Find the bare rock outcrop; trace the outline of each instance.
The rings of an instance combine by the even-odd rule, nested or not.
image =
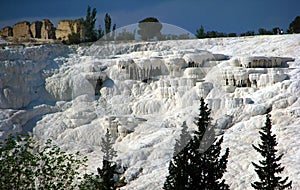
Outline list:
[[[41,34],[42,22],[40,21],[36,21],[32,23],[30,27],[30,28],[32,35],[33,38],[41,38]]]
[[[13,28],[8,26],[0,30],[0,36],[5,37],[13,37],[12,39],[16,42],[27,40],[33,40],[37,39],[48,40],[50,39],[53,40],[57,39],[61,41],[69,41],[69,36],[72,34],[76,34],[80,41],[83,41],[85,36],[84,21],[83,19],[71,20],[63,20],[59,22],[57,29],[56,29],[51,21],[47,19],[40,21],[36,21],[30,24],[30,22],[26,21],[20,22],[14,25]]]
[[[69,39],[69,35],[74,34],[79,34],[81,41],[84,37],[84,27],[83,20],[78,19],[76,20],[63,20],[59,22],[57,29],[55,32],[56,34],[56,38],[63,41],[68,41]]]
[[[45,18],[42,22],[41,34],[41,38],[44,39],[55,39],[55,28],[53,24],[50,20],[46,19]]]
[[[26,21],[22,21],[24,22],[20,22],[14,25],[13,30],[13,36],[17,38],[31,38],[32,36],[30,29],[30,23]]]
[[[0,31],[0,36],[6,37],[10,37],[13,36],[13,28],[8,26],[4,28]]]

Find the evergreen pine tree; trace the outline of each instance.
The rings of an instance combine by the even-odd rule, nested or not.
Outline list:
[[[112,28],[112,32],[111,37],[112,40],[115,40],[116,36],[116,24],[114,24]]]
[[[283,154],[276,156],[277,149],[276,148],[277,143],[276,140],[276,135],[271,133],[272,122],[271,124],[270,114],[266,114],[266,119],[265,126],[261,128],[260,134],[260,138],[262,142],[258,146],[252,145],[255,150],[260,153],[264,160],[260,160],[259,163],[260,165],[252,162],[252,163],[259,178],[259,181],[251,183],[251,186],[256,189],[265,190],[269,190],[280,189],[280,190],[293,187],[291,181],[288,182],[288,177],[283,178],[275,174],[280,173],[285,169],[278,162],[282,159]]]
[[[92,11],[91,13],[91,8],[92,7],[88,6],[86,18],[84,21],[85,33],[85,40],[88,41],[88,42],[97,40],[97,34],[95,30],[96,17],[97,11],[95,7]]]
[[[101,150],[104,154],[103,160],[110,161],[112,161],[114,157],[117,157],[117,151],[114,150],[113,145],[114,144],[112,138],[111,134],[110,133],[108,128],[104,138],[102,138]]]
[[[110,40],[110,36],[112,21],[110,15],[107,13],[106,13],[104,18],[105,26],[105,30],[106,40]]]
[[[300,33],[300,16],[297,16],[290,24],[288,29],[288,33],[292,34],[293,33]]]
[[[204,28],[201,24],[201,26],[196,32],[196,37],[200,39],[207,37],[206,36],[204,29]]]
[[[98,30],[98,39],[102,39],[103,38],[105,34],[104,35],[104,30],[103,30],[101,25],[99,25]]]
[[[118,187],[124,186],[126,183],[124,182],[124,178],[120,179],[116,179],[115,177],[119,178],[119,177],[123,172],[119,170],[118,166],[113,160],[113,158],[117,156],[117,151],[114,150],[112,137],[108,129],[107,130],[107,131],[104,138],[102,138],[102,140],[101,149],[104,154],[103,159],[103,164],[102,169],[97,167],[97,171],[101,179],[102,183],[102,189],[107,190],[114,190]]]
[[[226,169],[227,161],[229,153],[229,149],[227,148],[224,155],[220,156],[221,150],[221,145],[223,141],[223,136],[218,140],[215,138],[213,126],[211,124],[210,110],[205,103],[203,98],[201,98],[200,111],[195,123],[198,127],[192,139],[187,134],[185,125],[184,124],[181,137],[179,141],[176,141],[173,159],[170,163],[169,168],[169,174],[164,185],[164,189],[172,189],[176,190],[178,189],[193,190],[197,189],[206,190],[226,190],[230,188],[225,182],[225,180],[221,180]],[[184,141],[189,143],[187,145],[183,144]]]
[[[167,177],[166,181],[165,181],[163,189],[168,190],[176,189],[177,190],[183,190],[187,188],[188,186],[188,177],[189,179],[188,170],[188,165],[189,153],[188,144],[191,139],[191,136],[187,130],[188,128],[186,124],[186,122],[184,122],[182,126],[182,130],[181,132],[180,139],[176,141],[173,155],[173,159],[170,161],[169,166],[169,174]]]
[[[190,144],[191,148],[191,156],[189,172],[190,170],[190,176],[189,189],[217,190],[224,189],[229,189],[229,186],[225,182],[225,180],[220,181],[223,175],[226,170],[227,161],[229,153],[228,147],[224,155],[220,156],[221,149],[221,145],[223,141],[223,136],[217,142],[214,133],[214,129],[211,123],[212,118],[210,116],[211,111],[205,103],[203,98],[201,98],[200,111],[199,115],[196,119],[195,123],[198,127],[192,140]]]

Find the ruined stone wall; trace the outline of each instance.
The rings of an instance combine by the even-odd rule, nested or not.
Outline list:
[[[42,22],[41,34],[41,38],[44,39],[54,39],[56,38],[55,33],[55,28],[51,21],[47,19],[44,19]]]
[[[24,21],[19,23],[18,23],[14,25],[13,30],[13,36],[17,38],[31,38],[32,36],[30,29],[30,23],[26,21]]]
[[[68,35],[72,33],[72,31],[70,25],[70,21],[64,20],[62,21],[60,21],[57,28],[55,34],[56,32],[56,38],[60,40],[66,40],[64,41],[68,40]]]
[[[28,38],[45,39],[57,39],[63,41],[68,41],[69,39],[69,35],[72,34],[79,34],[80,40],[83,40],[85,35],[84,32],[84,24],[82,19],[74,20],[64,20],[59,22],[57,30],[51,21],[47,19],[45,19],[41,21],[36,21],[30,24],[28,21],[19,22],[12,27],[7,27],[3,28],[0,32],[0,36],[7,37],[11,36],[15,38],[16,39],[21,38],[30,39]]]
[[[69,35],[74,33],[75,34],[79,34],[81,41],[84,37],[84,26],[82,20],[63,20],[59,22],[57,29],[55,33],[56,33],[56,38],[63,41],[63,40],[65,41],[69,40]]]
[[[8,27],[10,26],[3,28],[0,32],[0,36],[7,37],[13,36],[13,31],[12,27]]]
[[[33,38],[41,38],[41,34],[42,22],[40,21],[36,21],[32,23],[30,27],[30,28],[32,35]]]
[[[85,35],[85,29],[84,24],[82,20],[77,20],[74,25],[74,32],[79,34],[80,35],[80,39],[83,40]]]

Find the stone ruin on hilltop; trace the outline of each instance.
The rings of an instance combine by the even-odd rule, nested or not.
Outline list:
[[[36,21],[31,23],[27,21],[24,21],[17,23],[12,27],[8,26],[3,28],[0,32],[0,36],[5,37],[17,39],[37,39],[52,40],[56,39],[61,41],[65,41],[69,40],[69,35],[74,34],[79,34],[81,41],[84,37],[84,27],[83,23],[79,20],[64,20],[60,21],[57,28],[55,28],[53,24],[50,20],[46,19],[45,19],[41,21]]]

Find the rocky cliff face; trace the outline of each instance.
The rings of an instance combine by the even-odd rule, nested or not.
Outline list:
[[[13,30],[13,36],[17,38],[31,38],[32,36],[32,34],[30,28],[30,23],[26,21],[25,21],[18,23],[14,25]]]
[[[32,35],[32,37],[35,38],[41,38],[41,30],[43,23],[40,21],[36,21],[32,23],[31,24],[30,28]]]
[[[4,27],[0,32],[0,36],[6,37],[10,37],[13,36],[13,28],[8,26],[6,27]]]
[[[79,34],[81,41],[84,37],[84,28],[83,21],[81,20],[62,20],[64,21],[60,21],[57,28],[55,32],[56,36],[57,39],[67,41],[69,40],[69,35],[74,34]]]
[[[68,36],[71,34],[79,34],[81,41],[84,37],[84,28],[83,21],[81,20],[65,20],[60,22],[57,29],[56,29],[51,21],[47,19],[45,19],[41,21],[36,21],[30,24],[29,22],[25,21],[18,23],[13,26],[13,28],[9,27],[6,27],[1,30],[0,35],[0,36],[7,37],[13,37],[17,39],[20,38],[24,38],[28,39],[32,38],[41,39],[58,39],[62,41],[66,41],[70,38]]]
[[[41,34],[41,38],[44,39],[56,39],[55,32],[55,30],[54,26],[50,20],[46,19],[45,18],[42,22]]]

